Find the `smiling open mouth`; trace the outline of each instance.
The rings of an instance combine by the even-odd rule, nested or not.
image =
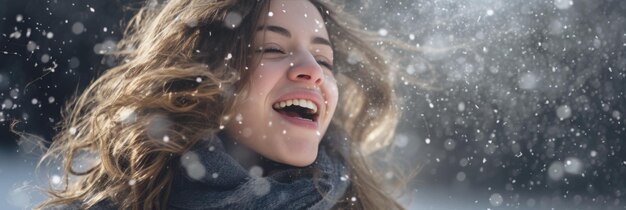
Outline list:
[[[313,122],[317,122],[318,116],[319,116],[318,111],[316,104],[309,100],[303,99],[291,99],[285,101],[277,102],[273,104],[273,109],[279,113],[288,117],[299,118],[303,120],[307,120]]]

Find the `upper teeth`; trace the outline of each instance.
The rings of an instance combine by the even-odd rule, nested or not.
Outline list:
[[[311,111],[312,109],[311,113],[317,113],[318,108],[316,104],[309,100],[305,99],[290,99],[288,100],[277,102],[273,104],[273,108],[278,109],[280,109],[289,106],[294,105],[310,109]]]

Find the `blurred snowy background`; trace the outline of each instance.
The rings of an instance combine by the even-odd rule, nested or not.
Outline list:
[[[626,0],[465,0],[355,1],[343,0],[346,4],[345,10],[363,19],[366,29],[377,33],[383,38],[397,38],[415,47],[414,51],[400,50],[391,59],[399,60],[398,88],[403,116],[394,141],[398,164],[409,166],[421,166],[421,170],[409,188],[405,201],[410,209],[626,209]],[[27,209],[43,198],[32,190],[34,185],[48,179],[34,176],[35,156],[30,145],[18,145],[9,128],[12,119],[22,120],[17,128],[50,140],[54,132],[54,126],[60,119],[59,111],[68,97],[85,87],[94,77],[115,64],[115,60],[103,58],[103,54],[113,49],[121,34],[120,24],[129,19],[134,8],[141,4],[139,0],[51,0],[45,1],[23,0],[0,0],[0,209]]]

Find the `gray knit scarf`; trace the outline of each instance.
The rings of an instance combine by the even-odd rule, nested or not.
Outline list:
[[[204,140],[181,158],[183,166],[175,176],[172,185],[169,202],[169,208],[176,209],[331,209],[343,196],[350,184],[348,179],[341,178],[348,174],[343,157],[337,154],[347,152],[347,141],[342,133],[330,129],[320,143],[318,155],[314,163],[306,167],[295,167],[277,163],[264,158],[240,146],[235,144],[223,135],[218,135],[209,140]],[[241,154],[248,154],[243,159]],[[318,178],[313,178],[316,173]]]

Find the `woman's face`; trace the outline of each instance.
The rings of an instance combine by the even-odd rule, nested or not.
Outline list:
[[[319,142],[326,131],[336,108],[338,95],[337,85],[332,71],[333,53],[323,19],[317,10],[308,0],[272,0],[269,6],[269,10],[262,13],[255,35],[253,58],[251,64],[256,65],[251,70],[248,93],[241,102],[235,105],[235,112],[226,128],[227,134],[237,142],[274,161],[296,166],[305,166],[310,164],[316,159]]]

